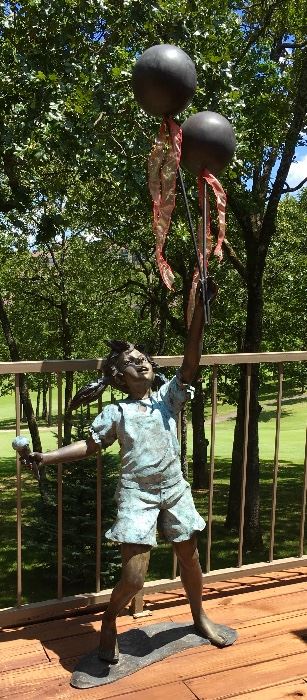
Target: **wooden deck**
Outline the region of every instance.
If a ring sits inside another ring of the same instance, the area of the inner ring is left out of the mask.
[[[216,700],[224,698],[235,700],[287,700],[294,698],[307,698],[307,567],[278,572],[206,585],[204,589],[204,603],[209,615],[216,621],[235,626],[239,632],[239,638],[233,647],[221,650],[208,646],[187,650],[157,663],[113,684],[90,690],[76,690],[69,686],[70,674],[79,657],[97,646],[101,613],[40,623],[17,629],[3,630],[0,634],[0,668],[1,674],[0,697],[30,700],[68,699],[80,697],[90,700],[113,698],[131,700],[193,699]],[[182,589],[171,592],[150,594],[145,599],[152,616],[135,620],[126,614],[119,618],[119,631],[164,620],[185,621],[190,619],[188,605]]]

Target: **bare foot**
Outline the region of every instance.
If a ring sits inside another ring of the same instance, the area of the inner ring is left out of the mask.
[[[117,640],[117,635],[116,622],[112,620],[107,620],[104,615],[102,619],[102,624],[100,638],[99,653],[99,657],[101,660],[111,664],[116,664],[119,660],[119,652]]]
[[[233,634],[230,635],[230,629],[219,624],[213,622],[203,613],[198,621],[194,620],[194,624],[197,632],[208,639],[212,644],[218,647],[224,647],[229,645],[233,643]],[[231,634],[233,632],[231,629]]]

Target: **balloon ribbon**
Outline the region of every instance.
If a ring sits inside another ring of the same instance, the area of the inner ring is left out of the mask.
[[[203,218],[204,215],[204,205],[205,201],[204,194],[204,181],[211,186],[215,195],[217,205],[219,229],[218,234],[218,240],[213,253],[222,261],[223,256],[222,249],[222,244],[225,237],[226,194],[221,184],[214,175],[210,173],[206,168],[198,177],[198,192],[199,206]],[[210,213],[209,194],[207,190],[206,195],[206,205],[205,209],[206,217],[206,251],[203,251],[203,224],[201,218],[199,222],[197,234],[198,252],[204,274],[205,276],[204,263],[204,255],[206,270],[208,266],[208,259],[212,250],[212,238],[210,226]],[[200,278],[199,266],[196,266],[194,270],[191,287],[188,306],[187,317],[188,326],[190,325],[194,310],[196,289]]]
[[[170,225],[172,213],[175,205],[176,178],[181,156],[182,132],[181,127],[170,117],[165,117],[161,125],[158,136],[150,154],[148,164],[148,182],[153,204],[153,228],[156,239],[156,260],[163,281],[169,290],[173,288],[174,275],[169,265],[163,257],[163,251]],[[199,207],[204,217],[204,180],[211,186],[215,195],[217,204],[219,228],[217,244],[213,253],[221,260],[223,256],[222,251],[222,245],[225,235],[226,194],[217,178],[206,169],[198,176]],[[204,278],[206,273],[205,269],[208,265],[208,259],[212,249],[212,238],[210,228],[210,219],[209,196],[207,192],[206,197],[206,251],[203,251],[203,224],[201,220],[198,227],[197,240],[198,254]],[[194,270],[188,306],[188,326],[193,314],[197,284],[200,279],[200,270],[198,264]]]
[[[180,126],[171,118],[164,117],[158,136],[149,157],[148,166],[148,180],[149,188],[153,202],[153,228],[156,238],[156,258],[158,267],[163,281],[168,288],[171,289],[174,281],[174,275],[169,265],[163,257],[163,249],[170,226],[172,213],[175,205],[176,177],[181,155],[182,131]]]

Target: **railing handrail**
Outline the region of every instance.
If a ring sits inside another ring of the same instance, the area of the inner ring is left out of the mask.
[[[8,374],[12,373],[17,374],[28,372],[33,373],[48,372],[75,371],[93,371],[102,369],[104,358],[95,358],[92,359],[50,360],[7,362],[0,362],[0,374]],[[300,361],[307,361],[307,350],[303,351],[293,351],[246,353],[214,354],[210,354],[202,355],[200,362],[201,366],[248,364],[289,362]],[[171,366],[176,367],[181,365],[183,359],[183,355],[175,355],[171,356],[153,356],[155,361],[162,366],[166,367]]]

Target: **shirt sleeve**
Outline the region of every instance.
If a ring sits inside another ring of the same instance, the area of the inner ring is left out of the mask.
[[[117,438],[117,418],[118,410],[115,404],[110,404],[105,406],[101,413],[97,416],[90,427],[90,433],[96,444],[105,447],[112,445]]]
[[[181,372],[179,369],[175,376],[168,382],[161,387],[159,391],[160,396],[172,413],[179,414],[186,402],[193,398],[195,389],[191,385],[183,383],[181,379]]]

